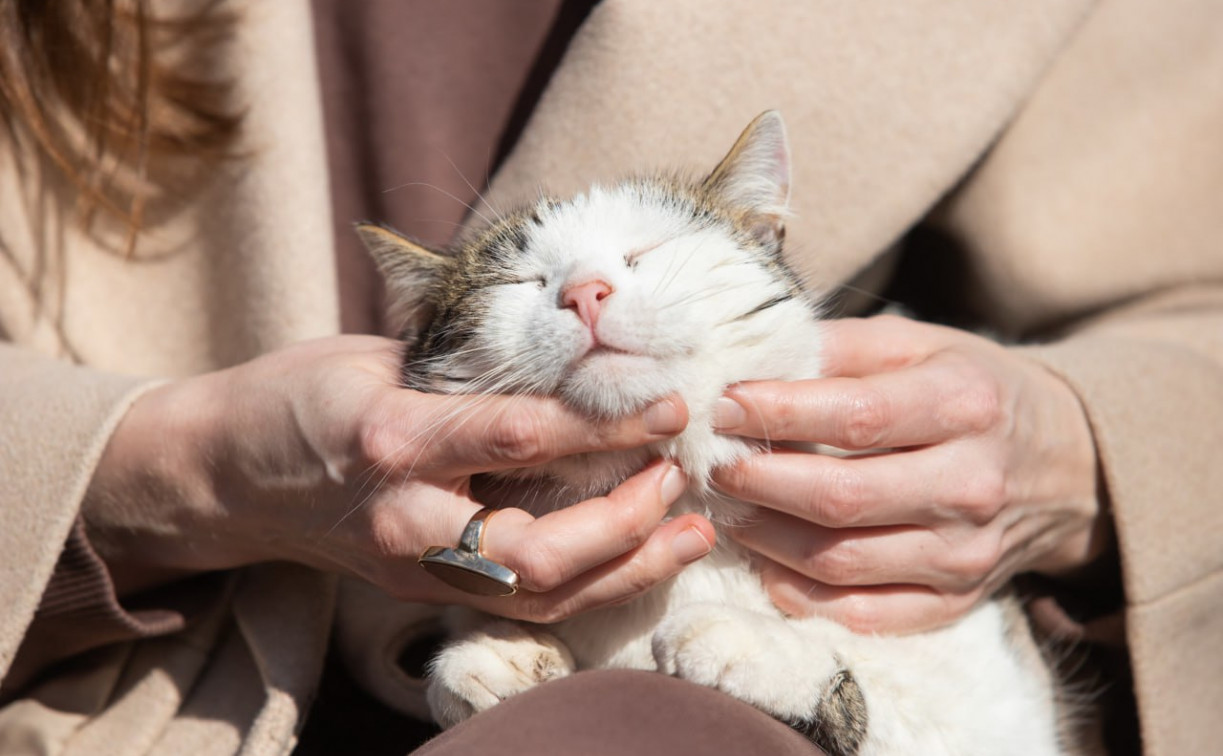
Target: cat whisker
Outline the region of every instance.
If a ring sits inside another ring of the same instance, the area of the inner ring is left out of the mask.
[[[459,229],[463,228],[465,224],[458,222],[435,218],[421,217],[415,217],[411,219],[411,223],[424,223],[443,224],[455,229]]]
[[[692,292],[678,299],[658,305],[660,311],[679,306],[685,306],[729,293],[744,288],[750,288],[750,284],[742,283],[737,283],[718,287],[710,287],[706,289]]]
[[[841,290],[850,292],[864,296],[877,302],[884,305],[898,307],[903,307],[902,303],[892,299],[882,296],[876,292],[846,283],[837,283],[834,287],[835,290]]]
[[[709,268],[710,272],[730,267],[752,267],[759,264],[753,260],[733,259],[728,258],[716,263]]]
[[[773,448],[767,424],[762,425],[763,436],[762,440],[765,452],[771,452]],[[765,414],[756,402],[749,396],[745,399],[752,407],[755,411],[758,417],[765,417]]]
[[[742,314],[719,322],[719,326],[741,321],[772,308],[773,307],[793,299],[795,294],[789,292],[769,299],[746,312]]]
[[[694,245],[687,256],[681,259],[676,257],[672,257],[659,282],[654,288],[652,294],[656,297],[672,285],[678,277],[683,268],[689,264],[705,243],[704,238]]]
[[[382,459],[373,463],[357,478],[361,482],[357,491],[359,498],[324,534],[324,538],[329,536],[351,516],[360,510],[380,491],[387,481],[401,466],[399,457],[409,449],[417,447],[419,441],[422,450],[435,440],[437,432],[448,425],[452,425],[451,432],[458,430],[470,417],[475,416],[484,402],[475,401],[438,415],[416,435],[406,440]],[[419,460],[419,456],[404,472],[398,474],[405,479],[410,479]],[[379,469],[383,472],[376,482],[372,482]],[[466,410],[467,416],[454,422]]]
[[[903,307],[903,303],[897,301],[884,296],[874,291],[843,282],[833,282],[831,286],[822,289],[821,294],[830,291],[842,291],[851,292],[868,298],[886,306]],[[809,256],[802,249],[801,245],[792,244],[789,248],[788,258],[802,258]]]
[[[444,427],[450,426],[450,433],[457,431],[472,417],[476,416],[487,402],[478,400],[456,406],[453,410],[441,414],[414,436],[406,440],[385,458],[374,463],[360,476],[366,478],[358,488],[358,494],[365,492],[377,470],[382,469],[383,474],[367,493],[347,511],[323,536],[328,536],[350,516],[361,509],[382,487],[393,471],[400,466],[397,456],[407,449],[417,446],[423,439],[422,448],[437,440],[436,435]],[[488,396],[505,393],[510,389],[516,387],[525,393],[539,393],[543,381],[537,378],[523,385],[523,377],[532,373],[514,367],[524,354],[510,356],[499,366],[465,383],[461,392],[454,392],[454,396]],[[410,478],[418,460],[414,460],[402,477]],[[465,351],[469,353],[481,352],[482,347],[473,347]]]
[[[383,190],[383,194],[414,186],[421,186],[429,188],[456,201],[489,225],[493,225],[493,222],[486,216],[474,207],[454,194],[433,184],[426,182],[407,182],[402,184]]]
[[[437,152],[448,162],[455,172],[479,200],[492,214],[498,221],[502,219],[504,215],[491,205],[484,196],[467,178],[459,168],[452,158],[444,151],[436,147]]]

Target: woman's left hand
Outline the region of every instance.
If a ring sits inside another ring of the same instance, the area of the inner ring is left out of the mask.
[[[719,432],[775,441],[814,442],[864,454],[846,458],[777,448],[716,472],[715,484],[726,493],[761,505],[758,516],[731,535],[754,552],[773,601],[787,614],[827,616],[861,632],[915,632],[944,625],[960,617],[1017,572],[1069,573],[1101,552],[1109,530],[1100,506],[1094,441],[1083,409],[1070,387],[1039,364],[974,334],[890,316],[829,322],[824,343],[825,379],[741,384],[731,388],[719,406]]]

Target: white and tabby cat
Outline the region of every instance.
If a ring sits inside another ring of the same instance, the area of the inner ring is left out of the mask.
[[[782,118],[772,111],[757,117],[709,177],[694,181],[674,176],[637,178],[561,201],[546,199],[500,219],[452,255],[435,254],[383,228],[363,225],[358,230],[380,264],[410,347],[403,371],[406,386],[442,393],[496,392],[552,395],[593,416],[626,414],[672,392],[684,396],[691,421],[680,437],[654,448],[583,455],[525,473],[538,488],[533,505],[540,512],[604,493],[658,454],[678,461],[694,483],[673,510],[701,512],[720,524],[752,516],[751,506],[719,496],[707,485],[711,469],[758,451],[758,444],[712,432],[713,404],[729,384],[752,379],[802,379],[820,376],[819,307],[782,260],[783,224],[789,192],[789,161]],[[657,670],[724,691],[798,727],[832,754],[1060,754],[1055,686],[1013,602],[989,601],[949,628],[907,637],[863,637],[827,620],[786,617],[771,604],[740,546],[723,537],[714,552],[667,583],[626,605],[602,609],[550,626],[529,626],[495,618],[470,618],[432,663],[429,702],[436,719],[446,727],[539,682],[579,669],[617,667]]]

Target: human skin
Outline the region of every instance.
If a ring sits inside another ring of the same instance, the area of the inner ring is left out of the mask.
[[[730,388],[719,404],[717,423],[720,432],[773,441],[815,442],[862,454],[843,457],[777,448],[715,473],[715,485],[729,494],[761,505],[758,516],[730,536],[752,550],[772,600],[787,614],[827,616],[861,632],[905,633],[935,628],[959,618],[1016,573],[1028,571],[1067,577],[1096,558],[1110,541],[1108,517],[1102,510],[1095,446],[1085,412],[1069,385],[1034,361],[974,334],[891,316],[828,322],[824,343],[825,378],[813,381],[744,383]]]
[[[684,483],[673,466],[657,462],[606,496],[536,519],[518,509],[501,511],[487,528],[484,553],[522,573],[524,590],[510,600],[469,597],[420,571],[415,558],[426,546],[453,543],[478,504],[468,490],[472,473],[531,465],[582,451],[633,447],[679,432],[686,422],[686,408],[675,398],[617,423],[590,423],[553,401],[521,397],[440,397],[411,392],[396,385],[399,345],[376,337],[339,337],[291,347],[231,369],[162,386],[141,398],[120,424],[103,457],[83,507],[89,531],[123,592],[186,574],[283,558],[363,578],[404,600],[468,604],[510,617],[547,622],[638,595],[706,553],[715,536],[708,522],[690,515],[659,524]],[[1039,365],[986,339],[952,329],[887,317],[829,322],[824,345],[826,379],[743,384],[730,388],[718,414],[720,432],[778,441],[816,442],[854,451],[887,449],[845,459],[778,448],[714,473],[718,488],[763,506],[754,521],[731,535],[752,550],[770,595],[782,610],[795,615],[824,614],[860,631],[913,632],[954,621],[1018,571],[1070,574],[1100,554],[1108,540],[1107,518],[1101,511],[1094,446],[1083,408],[1069,387]]]
[[[483,553],[521,574],[520,592],[509,598],[471,597],[444,584],[417,566],[418,554],[431,545],[454,545],[466,522],[482,506],[471,495],[472,474],[536,465],[558,457],[587,451],[630,448],[675,435],[687,424],[687,407],[671,397],[623,420],[598,422],[580,417],[553,400],[524,397],[427,395],[398,385],[401,344],[374,336],[341,336],[291,346],[230,369],[166,384],[143,395],[129,410],[109,442],[87,492],[82,511],[90,538],[107,564],[122,595],[187,574],[283,559],[362,578],[403,600],[466,604],[504,616],[546,622],[633,597],[672,575],[709,551],[716,537],[709,522],[693,514],[662,522],[667,509],[687,485],[681,470],[667,462],[655,462],[607,495],[537,518],[519,509],[503,509],[486,523]]]

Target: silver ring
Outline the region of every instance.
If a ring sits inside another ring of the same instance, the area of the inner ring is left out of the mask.
[[[473,515],[465,527],[455,547],[432,546],[425,550],[418,559],[418,563],[428,572],[455,588],[474,595],[491,596],[507,596],[515,594],[518,588],[519,575],[512,569],[485,557],[482,552],[482,543],[486,523],[498,510],[484,507]]]

